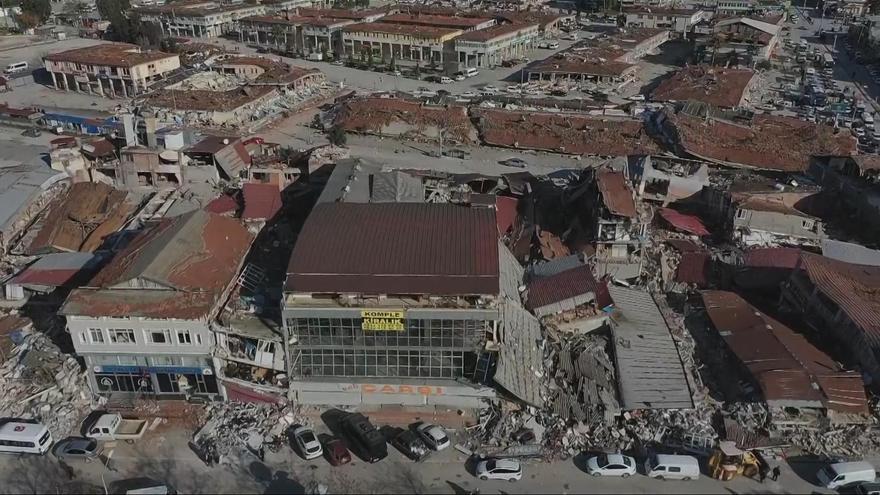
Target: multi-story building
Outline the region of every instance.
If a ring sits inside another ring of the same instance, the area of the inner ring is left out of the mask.
[[[340,203],[319,200],[299,235],[289,264],[283,307],[285,341],[290,343],[291,394],[297,403],[348,405],[373,404],[434,405],[474,408],[495,392],[473,380],[482,357],[498,336],[500,319],[499,247],[494,209],[443,204],[405,203]]]
[[[338,53],[342,51],[342,28],[358,21],[350,19],[319,17],[292,16],[284,17],[257,16],[244,19],[239,23],[241,28],[240,35],[242,41],[257,46],[298,53],[319,53],[325,51]]]
[[[527,51],[533,48],[539,36],[539,27],[537,23],[530,24],[504,24],[477,31],[467,32],[456,38],[454,44],[459,65],[463,68],[470,67],[485,68],[500,65],[501,61],[523,57]]]
[[[419,13],[415,14],[401,13],[384,16],[377,21],[380,22],[393,24],[455,29],[465,32],[477,31],[489,28],[496,24],[496,20],[489,17],[470,17],[426,14]]]
[[[375,58],[390,60],[393,56],[397,61],[409,61],[442,64],[455,61],[453,40],[464,32],[459,29],[377,22],[348,25],[343,28],[343,37],[344,53],[356,58],[364,54],[371,54]]]
[[[637,7],[645,6],[656,7],[668,7],[674,4],[673,0],[621,0],[620,4],[622,8]]]
[[[716,3],[716,14],[727,16],[744,15],[752,12],[755,8],[755,3],[751,0],[718,0]]]
[[[267,6],[256,4],[221,5],[214,3],[206,3],[195,6],[191,5],[179,6],[172,4],[154,7],[142,7],[134,10],[143,22],[151,22],[157,24],[161,27],[163,34],[170,36],[203,37],[218,37],[228,33],[238,33],[240,19],[264,14],[267,10]]]
[[[626,18],[626,25],[645,28],[666,29],[682,37],[686,36],[700,21],[707,20],[711,17],[711,13],[698,9],[687,9],[652,7],[634,7],[624,11]]]
[[[181,216],[164,220],[140,233],[99,272],[86,287],[73,290],[61,308],[77,354],[85,360],[92,389],[103,395],[129,398],[162,396],[168,398],[198,395],[214,398],[219,394],[211,353],[213,342],[210,324],[225,303],[253,238],[246,228],[234,219],[198,210]]]
[[[180,60],[178,55],[155,51],[144,50],[136,45],[117,43],[111,43],[65,51],[48,55],[44,59],[44,64],[52,79],[55,89],[63,89],[69,91],[85,92],[96,95],[114,97],[118,96],[125,97],[134,96],[143,92],[155,82],[164,79],[171,73],[180,68]]]

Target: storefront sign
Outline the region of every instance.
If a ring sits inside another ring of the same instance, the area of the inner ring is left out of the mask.
[[[119,365],[107,365],[103,366],[93,366],[94,373],[127,373],[131,374],[160,373],[169,373],[201,375],[210,375],[214,372],[208,368],[182,367],[177,366],[159,367],[117,366]]]
[[[400,394],[413,395],[444,395],[444,391],[443,387],[431,386],[422,386],[400,385],[386,384],[382,385],[378,384],[361,384],[360,388],[362,393]]]
[[[405,316],[405,311],[390,311],[368,310],[361,310],[362,331],[394,331],[401,332],[405,330],[405,326],[404,322]]]

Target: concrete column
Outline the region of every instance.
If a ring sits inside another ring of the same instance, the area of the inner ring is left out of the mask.
[[[112,98],[116,98],[115,84],[113,79],[108,79],[109,84],[109,88],[110,94]]]
[[[126,80],[122,79],[120,81],[121,83],[123,95],[126,99],[128,96],[128,94],[125,81]]]
[[[136,96],[138,94],[139,90],[137,82],[138,81],[134,78],[132,78],[132,96]]]
[[[98,85],[98,92],[101,97],[105,97],[104,96],[103,84],[101,78],[99,78],[97,79]]]
[[[50,72],[52,78],[54,89],[57,90],[59,89],[57,81],[55,72]]]
[[[65,92],[66,91],[70,91],[69,83],[67,78],[67,74],[63,73],[61,73],[63,79]]]

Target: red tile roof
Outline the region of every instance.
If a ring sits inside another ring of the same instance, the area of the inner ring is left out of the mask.
[[[518,199],[514,197],[498,196],[496,199],[496,217],[499,234],[504,234],[512,227],[516,220],[517,216],[517,211]]]
[[[242,193],[244,204],[244,210],[241,217],[244,220],[267,220],[273,217],[281,207],[281,195],[278,186],[274,184],[250,183],[245,183],[242,188]]]
[[[701,220],[697,216],[684,214],[669,208],[660,208],[658,212],[662,218],[678,230],[700,236],[706,236],[711,234],[703,224]]]
[[[843,412],[866,414],[868,410],[863,381],[859,373],[845,371],[831,358],[808,342],[806,338],[759,311],[736,294],[722,291],[705,291],[702,295],[710,319],[729,347],[750,371],[761,388],[765,399],[769,401],[797,401],[820,402],[826,408]]]
[[[532,310],[560,302],[589,293],[593,293],[599,307],[604,307],[612,303],[605,281],[600,282],[596,280],[589,265],[583,265],[578,267],[569,269],[551,276],[536,279],[528,284],[527,289],[525,304],[528,309]]]
[[[44,57],[46,60],[58,62],[68,62],[100,66],[123,67],[129,68],[134,66],[168,58],[177,58],[179,55],[157,51],[144,50],[137,45],[122,43],[108,43],[81,48],[50,54]]]
[[[231,196],[224,194],[214,199],[205,206],[204,210],[210,213],[220,214],[237,211],[238,207],[238,202]]]
[[[707,252],[684,252],[681,256],[675,275],[675,281],[688,284],[693,284],[700,288],[707,287],[709,283],[709,274],[711,266],[711,255]]]
[[[626,183],[626,180],[622,172],[615,172],[608,170],[600,170],[597,174],[597,183],[605,205],[612,214],[631,218],[635,218],[637,215],[635,204],[631,191]]]
[[[688,66],[675,73],[672,77],[666,79],[653,91],[651,99],[655,101],[683,101],[694,100],[721,107],[731,108],[739,106],[742,99],[755,73],[748,69],[732,69],[702,66]]]
[[[497,295],[499,291],[499,267],[495,210],[487,208],[469,208],[446,204],[391,203],[386,204],[323,203],[316,206],[305,222],[291,257],[286,285],[286,291],[306,293],[422,294],[427,295]]]

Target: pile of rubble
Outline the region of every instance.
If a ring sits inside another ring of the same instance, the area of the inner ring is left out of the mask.
[[[206,464],[221,463],[233,463],[248,452],[257,455],[265,448],[276,450],[285,444],[288,429],[294,424],[304,424],[299,409],[279,404],[265,404],[226,402],[210,404],[207,410],[208,420],[194,435],[192,446]]]
[[[186,90],[198,90],[227,91],[240,87],[244,81],[242,78],[211,71],[209,72],[199,72],[180,82],[169,86],[165,89]]]
[[[65,354],[44,335],[35,331],[12,338],[16,344],[11,354],[0,368],[0,388],[3,392],[0,402],[0,416],[35,419],[47,426],[55,438],[63,438],[78,431],[78,421],[89,412],[97,399],[89,388],[85,372],[74,358]]]

